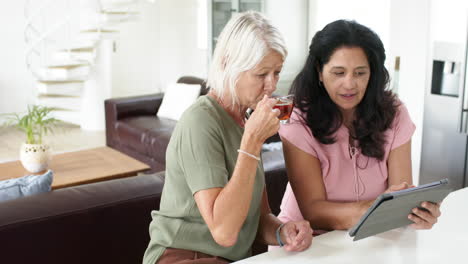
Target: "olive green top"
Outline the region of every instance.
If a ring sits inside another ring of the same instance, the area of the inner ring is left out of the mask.
[[[152,211],[152,221],[149,228],[151,239],[143,259],[143,264],[154,264],[167,247],[192,250],[235,261],[251,256],[250,248],[256,236],[260,217],[262,195],[265,185],[263,168],[260,161],[257,169],[252,200],[247,217],[239,233],[237,242],[234,246],[225,248],[217,244],[214,240],[196,205],[193,195],[198,191],[211,188],[224,187],[233,174],[244,129],[240,127],[214,99],[208,96],[201,96],[191,107],[186,110],[178,122],[168,145],[166,156],[166,176],[159,211]]]

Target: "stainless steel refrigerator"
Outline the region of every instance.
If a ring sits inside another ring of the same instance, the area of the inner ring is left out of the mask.
[[[467,57],[466,43],[444,42],[433,42],[433,48],[431,64],[432,68],[431,83],[425,94],[421,160],[420,175],[420,184],[426,183],[449,177],[450,185],[455,190],[468,186],[468,127],[468,92],[467,69],[466,65]],[[465,35],[466,40],[466,32],[460,32]]]

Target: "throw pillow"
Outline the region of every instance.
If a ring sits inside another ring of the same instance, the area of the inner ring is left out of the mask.
[[[157,113],[157,117],[162,117],[178,121],[185,110],[196,101],[200,93],[201,86],[197,84],[198,85],[193,85],[177,83],[169,85],[166,90],[160,107]]]
[[[0,201],[5,201],[15,199],[21,197],[50,191],[53,178],[53,173],[50,169],[47,172],[41,175],[31,175],[0,181]]]

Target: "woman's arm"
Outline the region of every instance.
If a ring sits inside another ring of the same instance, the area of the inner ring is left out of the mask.
[[[258,232],[257,239],[261,242],[268,245],[278,245],[275,234],[276,230],[282,223],[279,219],[272,214],[269,206],[268,201],[266,190],[264,190],[262,197],[261,212],[259,228]]]
[[[238,155],[235,169],[231,178],[224,188],[213,188],[199,191],[193,195],[200,212],[208,227],[215,241],[220,245],[226,247],[232,246],[236,243],[238,234],[247,216],[252,198],[256,171],[258,165],[258,161],[246,155]],[[244,150],[250,153],[257,153],[260,151],[255,151],[254,144],[252,144]]]
[[[411,153],[411,139],[408,142],[390,151],[387,163],[388,173],[388,186],[397,185],[404,183],[407,183],[410,187],[412,184],[412,176]]]
[[[390,153],[388,161],[388,167],[389,173],[388,182],[389,186],[397,185],[405,182],[412,186],[411,157],[411,140],[393,150]],[[416,208],[412,209],[412,214],[408,215],[409,219],[415,223],[410,226],[416,229],[431,229],[433,225],[437,222],[437,218],[441,215],[440,208],[440,204],[435,204],[428,202],[424,202],[420,205],[427,210]]]
[[[304,218],[310,221],[311,225],[314,229],[332,230],[339,230],[348,229],[355,225],[373,201],[347,202],[348,203],[331,202],[327,201],[327,196],[323,181],[320,164],[319,160],[311,155],[302,151],[286,140],[283,140],[283,146],[290,182],[302,214]],[[408,187],[412,185],[411,163],[411,140],[390,152],[388,160],[388,191],[400,190]],[[431,227],[436,222],[440,212],[437,205],[427,203],[423,203],[423,207],[430,211],[428,212],[416,208],[408,218],[416,223],[412,226],[417,229],[426,229]]]
[[[239,153],[233,173],[227,184],[222,188],[213,188],[199,191],[194,194],[194,198],[198,208],[214,239],[220,245],[226,247],[232,246],[236,243],[238,234],[248,214],[253,194],[253,189],[258,162],[255,158]],[[276,133],[279,130],[278,111],[272,111],[272,108],[276,101],[265,97],[262,101],[258,103],[256,110],[249,119],[246,124],[244,134],[241,141],[240,149],[256,156],[259,156],[262,144],[268,137]]]
[[[348,229],[355,224],[370,205],[372,201],[366,201],[343,203],[327,201],[327,196],[322,176],[320,161],[315,157],[303,151],[283,138],[283,148],[286,164],[289,180],[302,214],[306,220],[310,221],[312,228],[326,230],[339,230]]]
[[[312,239],[312,230],[308,221],[296,221],[290,222],[284,224],[280,231],[281,240],[285,243],[285,249],[288,251],[302,251],[306,249],[311,245]],[[260,222],[257,239],[267,245],[279,245],[276,236],[276,231],[282,223],[277,217],[272,214],[269,205],[266,189],[264,189],[262,198]]]

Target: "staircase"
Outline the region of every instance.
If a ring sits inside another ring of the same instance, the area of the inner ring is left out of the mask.
[[[61,120],[78,125],[84,130],[104,130],[104,100],[111,97],[111,84],[112,54],[114,43],[118,36],[118,25],[125,22],[137,20],[139,16],[137,0],[26,0],[25,7],[26,22],[24,33],[27,46],[26,55],[26,65],[34,77],[35,81],[33,92],[37,95],[36,104],[56,108],[52,115]]]

